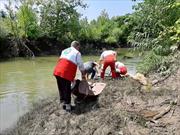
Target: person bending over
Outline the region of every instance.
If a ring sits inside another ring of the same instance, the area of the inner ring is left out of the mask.
[[[60,100],[61,104],[62,102],[64,103],[63,108],[64,109],[67,111],[71,111],[72,108],[71,103],[71,81],[73,81],[75,77],[77,69],[77,65],[78,66],[82,74],[82,79],[85,79],[85,75],[83,62],[81,57],[81,53],[79,51],[80,47],[80,43],[76,41],[74,41],[71,43],[71,47],[68,48],[62,51],[61,55],[54,70],[54,75],[56,78],[59,92]]]
[[[122,63],[118,61],[115,62],[116,78],[117,77],[126,76],[127,74],[127,70],[126,66]]]
[[[96,74],[97,72],[98,74],[97,66],[98,68],[98,64],[94,61],[87,61],[89,62],[85,62],[84,65],[86,77],[88,80],[90,73],[91,75],[91,79],[95,79],[94,78]]]
[[[104,79],[104,75],[107,67],[110,66],[111,70],[112,78],[116,78],[115,65],[117,54],[115,51],[111,50],[106,50],[106,48],[103,48],[103,53],[101,54],[99,62],[100,66],[100,68],[103,63],[103,67],[101,73],[101,79],[105,80]]]

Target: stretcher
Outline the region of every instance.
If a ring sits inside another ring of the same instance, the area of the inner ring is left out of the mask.
[[[79,81],[81,80],[76,80],[72,86],[72,93],[80,99],[82,99],[82,100],[86,98],[95,98],[99,96],[97,95],[100,95],[104,89],[106,85],[105,83],[98,82],[94,83],[88,82],[85,80]]]

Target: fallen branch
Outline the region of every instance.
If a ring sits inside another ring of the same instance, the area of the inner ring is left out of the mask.
[[[159,121],[151,119],[150,122],[157,124],[159,123]]]
[[[171,118],[173,116],[175,109],[176,108],[173,108],[171,113],[169,117]]]
[[[165,80],[169,77],[170,77],[171,74],[169,74],[163,78],[159,80],[156,80],[152,82],[152,86],[153,86]]]
[[[158,105],[163,106],[165,104],[171,104],[171,100],[173,99],[167,99],[165,100]]]
[[[171,110],[171,106],[169,106],[163,110],[157,115],[153,117],[152,121],[156,120],[160,118],[170,111]]]

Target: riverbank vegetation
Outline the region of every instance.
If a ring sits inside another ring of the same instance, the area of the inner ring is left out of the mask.
[[[177,49],[180,49],[180,2],[179,2],[175,0],[166,0],[168,1],[160,0],[145,0],[144,3],[140,3],[139,5],[135,7],[136,11],[132,16],[134,19],[136,23],[136,25],[134,25],[133,30],[128,38],[131,43],[134,47],[136,49],[140,50],[141,53],[145,52],[146,54],[143,61],[142,62],[139,66],[139,70],[143,70],[144,74],[152,70],[157,69],[160,71],[167,71],[171,64],[171,61],[174,59],[173,54]]]
[[[9,0],[4,9],[0,13],[0,41],[1,45],[0,50],[0,58],[21,57],[27,57],[58,54],[60,50],[66,48],[72,40],[76,40],[80,41],[83,47],[82,52],[83,54],[97,53],[103,47],[115,48],[122,47],[132,47],[139,50],[144,57],[144,59],[139,66],[139,71],[145,73],[158,68],[158,71],[162,71],[167,70],[173,57],[173,51],[179,50],[180,38],[180,4],[178,0],[145,0],[141,3],[138,4],[133,7],[135,11],[134,13],[110,18],[105,10],[103,10],[97,19],[88,22],[87,18],[80,19],[81,15],[77,12],[77,8],[87,8],[87,4],[80,0],[63,1],[61,0],[20,0],[16,2],[12,2]]]

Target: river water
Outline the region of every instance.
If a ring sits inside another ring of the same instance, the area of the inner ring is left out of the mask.
[[[58,95],[57,87],[56,85],[56,81],[53,75],[53,70],[55,65],[58,58],[53,56],[54,57],[38,57],[32,60],[22,59],[16,58],[9,61],[4,62],[0,62],[0,132],[1,132],[5,129],[10,127],[17,122],[18,118],[24,114],[31,108],[33,103],[53,95]],[[136,71],[136,65],[139,61],[139,59],[137,58],[129,58],[131,59],[126,59],[121,61],[128,67],[128,72],[133,75]],[[84,56],[83,59],[84,61],[97,59],[100,57],[94,56]]]

